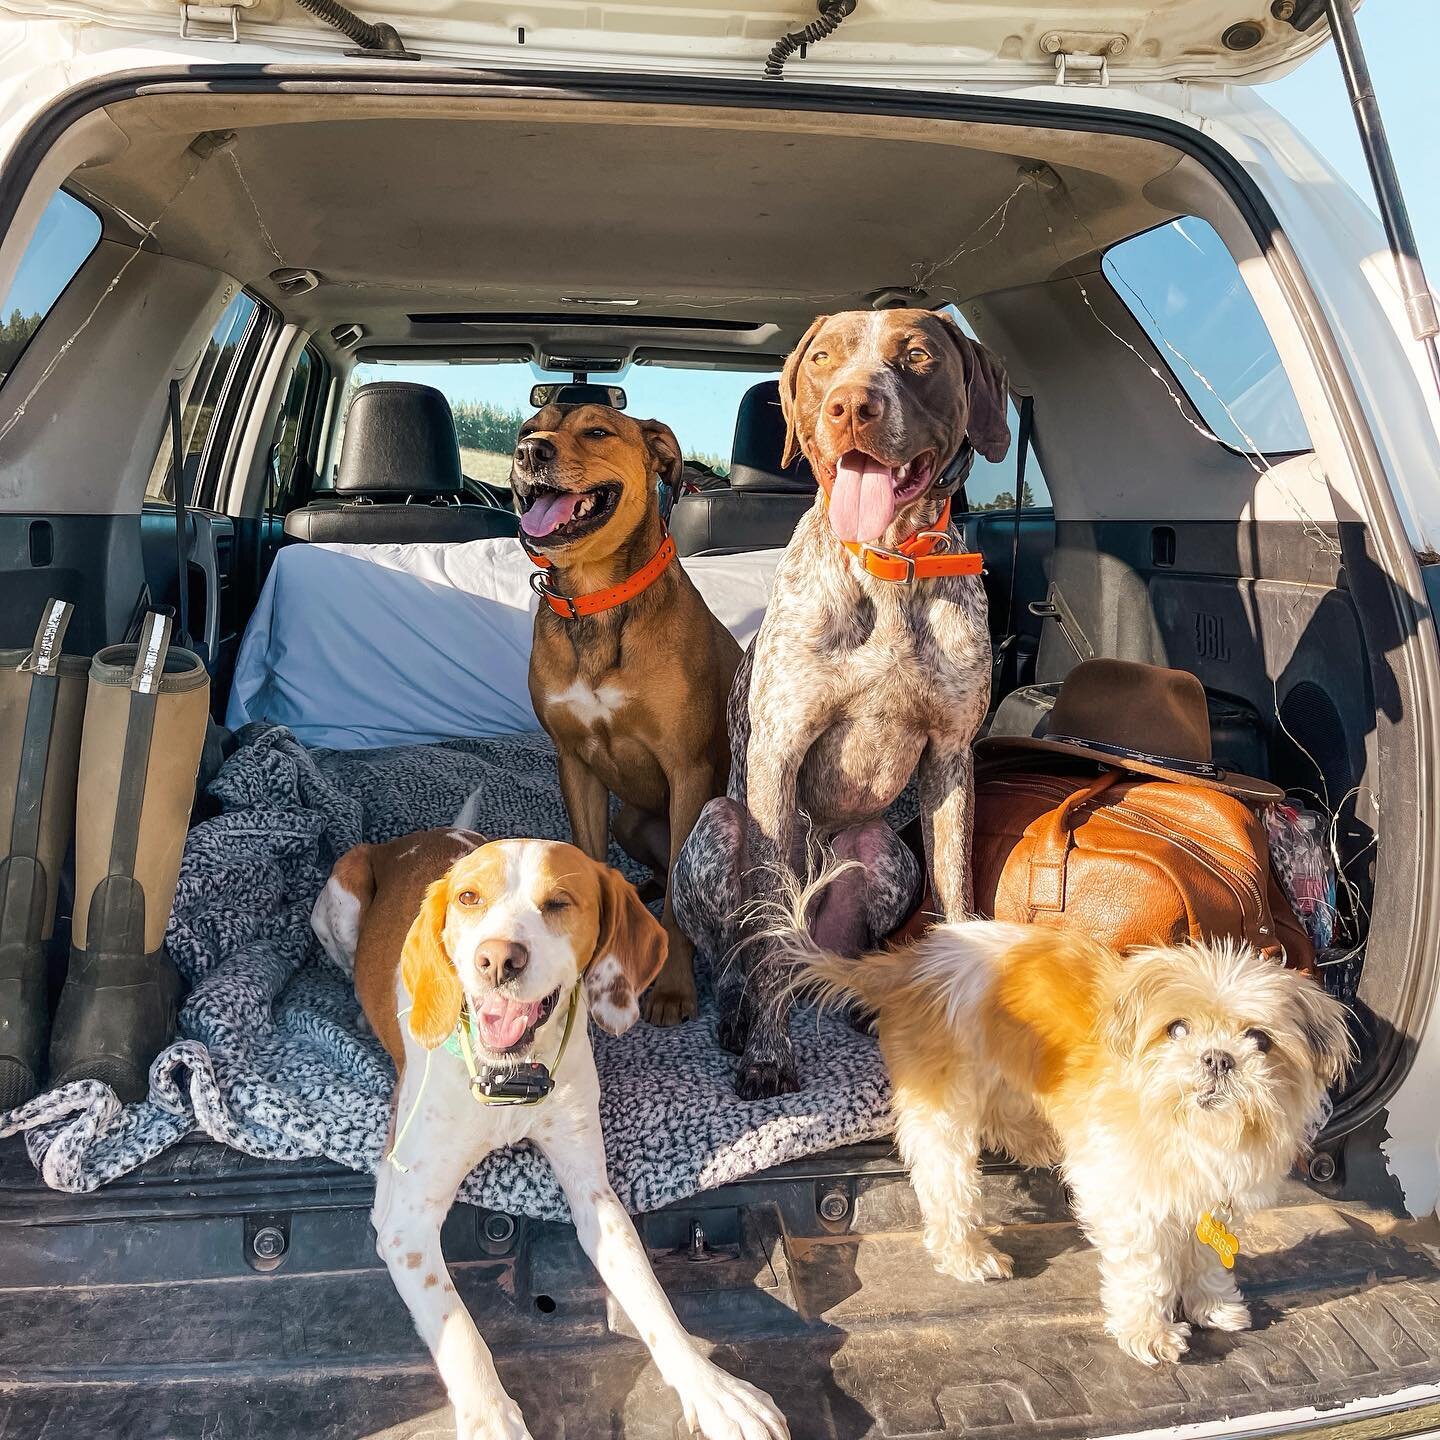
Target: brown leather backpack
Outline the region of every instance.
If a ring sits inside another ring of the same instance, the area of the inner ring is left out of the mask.
[[[1105,770],[1099,777],[1008,768],[981,769],[976,788],[973,867],[976,910],[1003,921],[1077,927],[1115,948],[1235,935],[1295,968],[1313,970],[1312,944],[1270,872],[1266,834],[1257,813],[1242,800],[1220,790]]]

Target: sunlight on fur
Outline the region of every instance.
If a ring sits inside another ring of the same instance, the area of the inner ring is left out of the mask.
[[[979,1153],[991,1147],[1030,1165],[1058,1164],[1072,1192],[1076,1218],[1101,1255],[1102,1298],[1107,1329],[1127,1353],[1148,1364],[1180,1359],[1192,1325],[1231,1330],[1248,1327],[1249,1314],[1229,1272],[1194,1233],[1201,1216],[1218,1211],[1238,1222],[1269,1203],[1323,1111],[1327,1087],[1339,1081],[1355,1056],[1343,1007],[1312,980],[1228,939],[1120,953],[1073,932],[976,920],[938,926],[910,947],[849,960],[817,948],[805,925],[816,896],[838,871],[832,865],[806,885],[789,885],[768,917],[772,934],[795,969],[793,984],[829,1004],[857,1001],[877,1012],[880,1045],[892,1077],[896,1137],[925,1217],[925,1242],[940,1269],[963,1280],[1005,1279],[1012,1265],[982,1231]]]

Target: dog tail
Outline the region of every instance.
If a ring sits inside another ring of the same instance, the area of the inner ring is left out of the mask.
[[[811,933],[808,916],[822,892],[845,872],[861,867],[857,861],[842,862],[831,859],[817,868],[814,879],[805,884],[787,874],[776,876],[776,896],[764,903],[761,934],[791,971],[790,992],[797,998],[813,999],[823,1008],[856,1002],[884,1017],[886,1010],[903,1010],[927,1024],[939,1024],[952,1031],[959,1031],[964,1017],[990,989],[998,959],[1028,936],[1030,928],[982,920],[939,925],[911,944],[874,951],[852,960],[819,945]]]

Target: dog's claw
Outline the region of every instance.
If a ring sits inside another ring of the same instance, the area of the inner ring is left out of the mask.
[[[695,1019],[698,1014],[698,998],[692,981],[688,987],[667,985],[663,974],[645,997],[642,1007],[642,1014],[649,1024],[659,1027],[670,1027]]]
[[[796,1093],[801,1088],[795,1067],[792,1063],[771,1061],[752,1061],[742,1065],[736,1075],[735,1088],[739,1099],[751,1101],[773,1098],[783,1094]]]

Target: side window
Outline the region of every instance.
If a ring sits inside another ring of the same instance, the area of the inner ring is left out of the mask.
[[[94,211],[62,190],[56,192],[47,206],[22,259],[11,288],[0,306],[0,384],[4,381],[55,302],[99,243],[102,223]]]
[[[1205,425],[1224,444],[1241,452],[1270,454],[1306,451],[1312,447],[1300,410],[1268,331],[1232,257],[1211,225],[1196,217],[1184,217],[1117,244],[1106,252],[1102,264],[1105,277],[1152,341]]]
[[[308,346],[299,356],[289,382],[272,438],[265,510],[270,514],[284,515],[312,488],[316,412],[325,373],[324,363]]]
[[[1008,420],[1012,441],[1011,449],[1002,462],[991,462],[977,454],[964,487],[970,511],[1009,510],[1015,508],[1015,492],[1018,457],[1019,411],[1013,399],[1008,402]],[[1033,436],[1027,457],[1020,509],[1049,508],[1052,503],[1035,451]],[[955,304],[941,307],[971,340],[979,341],[964,313]]]
[[[1014,509],[1020,421],[1017,405],[1011,400],[1008,407],[1008,418],[1012,441],[1011,448],[1005,459],[997,463],[989,461],[977,454],[965,487],[970,511],[1009,510]],[[1048,508],[1053,504],[1036,455],[1033,438],[1027,455],[1020,509]]]
[[[221,439],[230,419],[225,404],[231,381],[235,378],[243,344],[262,315],[258,301],[242,291],[231,300],[218,321],[184,389],[185,396],[181,425],[186,495],[193,498],[200,467],[212,434]],[[168,421],[146,491],[146,500],[173,502],[174,492]]]

